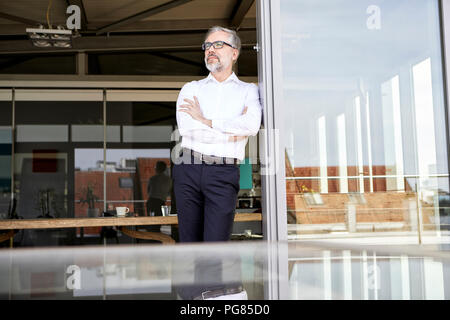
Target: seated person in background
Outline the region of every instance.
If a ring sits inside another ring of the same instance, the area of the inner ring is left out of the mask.
[[[100,243],[103,243],[104,240],[110,238],[114,238],[118,244],[119,242],[116,227],[102,227],[101,230],[101,239]],[[114,204],[109,203],[107,206],[107,210],[103,212],[103,216],[106,217],[111,217],[116,216],[116,211],[113,205]]]
[[[147,208],[147,216],[152,216],[152,211],[154,216],[162,216],[161,206],[165,205],[165,201],[170,194],[172,183],[171,178],[167,175],[165,173],[167,167],[166,163],[162,161],[158,161],[155,168],[156,170],[156,174],[150,178],[148,184],[147,189],[148,193]],[[156,228],[150,228],[158,233],[160,226],[153,226]]]

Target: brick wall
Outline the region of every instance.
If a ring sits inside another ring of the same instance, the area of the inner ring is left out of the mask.
[[[304,179],[286,180],[286,190],[288,217],[288,223],[299,224],[321,224],[346,223],[346,214],[349,205],[355,205],[357,222],[402,222],[409,225],[410,202],[416,203],[417,194],[411,191],[411,187],[405,179],[405,190],[399,191],[387,191],[387,178],[377,178],[373,177],[373,192],[368,192],[370,188],[370,182],[369,178],[364,178],[364,188],[366,192],[362,194],[363,203],[352,203],[354,199],[351,194],[359,194],[359,179],[348,179],[348,193],[339,193],[339,179],[328,179],[328,193],[320,193],[320,179]],[[320,177],[320,167],[293,167],[286,153],[285,157],[286,169],[286,177]],[[422,202],[420,204],[423,208],[423,220],[425,224],[432,222],[433,211],[432,205]],[[320,194],[323,204],[312,204],[307,201],[305,193],[313,193]],[[386,175],[386,166],[372,166],[372,175]],[[327,169],[328,178],[339,176],[339,167],[330,165]],[[351,166],[347,168],[347,176],[358,176],[358,167]],[[365,176],[369,176],[369,167],[365,166],[363,170]]]
[[[147,200],[147,187],[149,178],[156,174],[155,168],[157,161],[164,161],[170,167],[170,159],[164,158],[138,158],[136,172],[106,172],[106,200],[119,201],[123,200],[123,202],[113,202],[114,207],[122,206],[126,206],[130,208],[130,212],[134,212],[143,216],[146,212],[146,202],[138,202],[134,203],[128,201],[135,200]],[[87,212],[88,204],[82,203],[76,200],[84,199],[86,190],[89,185],[93,188],[93,194],[101,200],[95,203],[95,208],[99,208],[99,213],[103,212],[103,199],[104,195],[103,186],[103,171],[75,171],[75,217],[87,217]],[[121,188],[119,183],[121,178],[131,178],[133,181],[133,188]],[[99,234],[101,228],[94,227],[84,229],[85,234]],[[170,206],[170,200],[166,203]]]
[[[299,194],[293,195],[294,199],[294,207],[291,208],[292,212],[291,217],[296,218],[294,223],[307,224],[316,224],[345,223],[347,210],[349,205],[354,205],[356,210],[356,218],[357,222],[402,222],[409,223],[409,201],[415,201],[415,193],[410,193],[379,192],[375,193],[367,193],[361,194],[366,203],[353,203],[348,194],[341,194],[337,193],[331,194],[321,194],[323,205],[314,205],[308,204],[303,194]]]

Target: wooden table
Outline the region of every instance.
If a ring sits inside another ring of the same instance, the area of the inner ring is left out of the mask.
[[[156,225],[174,225],[178,224],[178,218],[175,214],[174,216],[140,217],[109,217],[87,218],[58,218],[50,219],[46,218],[38,219],[14,219],[0,220],[0,230],[23,229],[40,229],[63,228],[90,227],[117,226]],[[235,216],[235,222],[256,221],[262,221],[262,213],[237,213]]]
[[[178,218],[175,214],[174,216],[132,217],[109,217],[87,218],[58,218],[50,219],[46,218],[36,219],[14,219],[0,220],[0,230],[42,229],[64,228],[105,227],[118,227],[123,233],[135,238],[159,240],[164,243],[174,243],[175,241],[170,237],[162,233],[154,232],[146,232],[130,230],[126,226],[149,225],[178,225]],[[236,213],[234,222],[258,221],[262,221],[262,213]],[[14,234],[12,233],[10,240],[12,247],[12,238]]]

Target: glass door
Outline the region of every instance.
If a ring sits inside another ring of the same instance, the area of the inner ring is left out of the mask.
[[[177,141],[173,141],[173,133],[176,127],[176,101],[178,94],[178,90],[158,91],[129,91],[107,90],[106,119],[108,128],[114,128],[117,132],[115,139],[107,140],[106,151],[106,203],[110,211],[118,207],[127,207],[130,215],[139,216],[162,216],[162,207],[168,210],[164,214],[176,213],[174,197],[171,186],[170,179],[158,179],[164,176],[171,178],[171,151]],[[159,232],[161,226],[145,226],[147,230]],[[171,228],[165,227],[166,231],[171,235]],[[152,184],[152,179],[161,182]]]
[[[133,214],[142,216],[154,214],[147,204],[149,198],[148,181],[155,172],[158,162],[164,163],[166,174],[170,175],[170,155],[173,144],[172,133],[175,128],[175,106],[178,90],[141,90],[137,91],[117,90],[47,90],[21,89],[16,91],[13,108],[10,101],[0,105],[4,111],[4,126],[0,128],[6,130],[3,139],[7,143],[13,109],[15,116],[14,171],[15,217],[27,219],[50,218],[92,218],[102,216],[120,206],[127,206]],[[16,246],[34,246],[75,244],[78,237],[99,238],[101,227],[83,228],[85,229],[33,230],[21,231],[20,236],[15,236]],[[169,209],[175,210],[169,195],[164,203]],[[9,157],[1,160],[11,161],[11,147],[4,150],[10,150]],[[6,186],[11,179],[1,180]],[[4,165],[4,170],[12,167]],[[8,196],[8,187],[5,191]]]
[[[16,214],[18,218],[28,219],[51,218],[70,218],[89,215],[85,210],[81,211],[85,194],[82,189],[88,185],[77,181],[76,173],[79,160],[78,156],[74,167],[75,150],[82,148],[103,148],[103,134],[97,135],[95,129],[103,127],[102,106],[103,95],[101,90],[54,90],[18,89],[15,93],[14,113],[15,117],[14,170],[14,191],[16,203]],[[14,239],[17,246],[65,245],[75,243],[76,235],[74,229],[36,230],[23,230]],[[101,206],[102,198],[98,198],[95,207]],[[85,157],[83,161],[89,161],[90,155]]]
[[[285,153],[286,218],[288,239],[369,237],[380,240],[391,238],[409,243],[421,243],[426,239],[439,238],[449,230],[449,207],[448,150],[446,112],[444,101],[443,60],[441,54],[441,42],[439,1],[409,0],[357,1],[330,0],[323,2],[308,0],[282,0],[272,4],[275,9],[273,33],[277,40],[273,55],[279,72],[274,76],[276,105],[283,110],[277,121]]]

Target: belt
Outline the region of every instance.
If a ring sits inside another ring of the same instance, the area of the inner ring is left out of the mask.
[[[214,290],[207,291],[203,292],[199,295],[193,298],[193,300],[203,300],[211,298],[215,298],[220,296],[225,295],[237,294],[243,291],[243,287],[239,285],[239,287],[230,288],[226,288]]]
[[[207,155],[201,153],[187,148],[183,148],[183,154],[189,154],[203,163],[210,164],[231,164],[238,165],[240,164],[240,160],[235,158],[226,157],[222,157]]]

